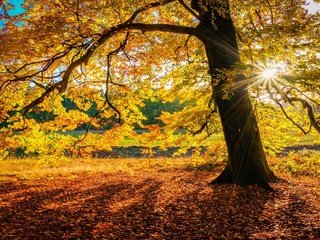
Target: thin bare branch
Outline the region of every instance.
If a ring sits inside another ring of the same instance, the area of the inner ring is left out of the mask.
[[[285,116],[290,122],[298,128],[306,135],[309,132],[305,130],[304,131],[303,127],[302,127],[291,118],[285,110],[283,106],[280,102],[279,100],[274,97],[272,92],[271,91],[270,86],[268,86],[267,89],[267,91],[271,99],[278,105]]]
[[[110,67],[111,65],[111,58],[112,56],[117,54],[121,51],[123,51],[128,41],[129,36],[130,32],[127,32],[125,39],[121,42],[119,47],[116,49],[110,52],[107,56],[107,70],[106,85],[105,83],[106,89],[105,96],[105,100],[103,104],[96,112],[91,118],[85,133],[82,139],[78,140],[75,144],[77,144],[83,141],[87,136],[91,127],[93,119],[97,117],[98,115],[102,110],[104,108],[105,108],[107,104],[111,109],[117,113],[118,117],[118,124],[121,124],[121,113],[111,102],[109,98],[109,83],[111,83],[110,79],[111,79]]]
[[[53,63],[57,60],[62,58],[68,54],[72,49],[71,47],[64,52],[60,52],[54,55],[53,57],[46,61],[42,61],[26,64],[21,67],[16,71],[12,72],[7,68],[7,71],[10,73],[15,75],[14,78],[15,79],[10,79],[5,81],[1,83],[0,88],[0,92],[13,82],[17,82],[24,81],[31,78],[35,77],[38,75],[43,73],[48,70]],[[16,74],[23,69],[28,66],[30,66],[37,63],[44,63],[46,62],[46,64],[39,70],[31,74],[29,74],[22,76],[17,76]]]
[[[297,127],[306,135],[309,131],[310,133],[310,129],[307,131],[305,130],[290,117],[285,110],[283,106],[280,102],[276,101],[275,101],[278,106],[280,106],[281,109],[286,118],[290,121]]]

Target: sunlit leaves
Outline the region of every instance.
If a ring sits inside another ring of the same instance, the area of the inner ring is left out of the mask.
[[[13,19],[20,25],[7,23],[0,33],[0,70],[1,74],[0,117],[3,128],[3,150],[18,146],[27,147],[22,141],[22,135],[29,139],[36,135],[27,151],[36,152],[36,142],[41,146],[50,145],[45,136],[53,136],[62,148],[70,149],[74,144],[74,152],[88,152],[118,144],[124,136],[130,136],[146,142],[152,137],[161,141],[166,146],[181,144],[182,148],[189,146],[208,146],[218,139],[212,139],[221,129],[220,123],[211,94],[216,85],[211,83],[205,51],[202,43],[194,37],[161,32],[125,31],[117,32],[101,45],[98,39],[105,33],[128,20],[134,12],[144,6],[150,6],[150,1],[125,0],[109,1],[88,0],[74,1],[42,0],[24,0],[25,13]],[[306,117],[306,109],[301,109],[298,103],[290,104],[287,99],[280,99],[284,92],[295,97],[303,95],[303,99],[312,99],[316,119],[320,119],[318,113],[319,99],[319,15],[309,15],[305,9],[305,1],[300,0],[294,1],[285,0],[277,1],[244,1],[230,0],[233,19],[237,29],[242,65],[236,68],[220,73],[227,76],[227,83],[221,87],[225,98],[233,97],[229,90],[240,86],[234,85],[234,78],[243,75],[246,84],[250,85],[258,73],[256,66],[270,62],[285,64],[291,70],[282,73],[276,85],[270,84],[269,89],[261,83],[250,87],[251,94],[260,103],[258,113],[264,141],[268,149],[274,152],[284,146],[285,139],[270,133],[276,129],[286,132],[293,124],[284,120],[280,127],[277,123],[280,108],[272,103],[271,98],[266,97],[268,92],[285,107],[292,119],[305,128],[309,126]],[[138,14],[132,22],[155,24],[160,23],[196,27],[199,22],[177,0],[164,6],[150,8]],[[144,104],[144,98],[166,102],[178,101],[184,106],[180,111],[173,113],[163,112],[160,117],[165,124],[160,131],[152,131],[148,134],[135,135],[134,128],[146,128],[142,123],[146,117],[140,112]],[[31,114],[47,114],[51,118],[45,118],[40,121],[32,121],[31,115],[22,117],[23,108],[61,81],[68,67],[89,53],[89,57],[86,61],[74,68],[68,80],[68,87],[63,95],[59,96],[64,88],[57,87],[46,96],[43,102],[31,110]],[[101,135],[89,133],[83,141],[63,136],[58,139],[58,132],[79,129],[85,126],[100,130],[112,125],[117,128],[106,131]],[[121,127],[116,124],[119,117],[106,102],[106,93],[109,101],[121,112]],[[108,55],[117,49],[125,39],[127,42],[124,48],[112,56]],[[73,103],[72,109],[67,109],[64,105],[67,100]],[[205,129],[200,134],[193,136],[200,128]],[[39,146],[39,152],[44,153],[43,149]],[[19,131],[18,137],[13,131]]]

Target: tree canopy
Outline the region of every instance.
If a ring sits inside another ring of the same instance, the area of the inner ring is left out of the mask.
[[[202,42],[210,37],[198,27],[200,20],[190,1],[179,0],[139,1],[110,0],[106,1],[90,0],[25,0],[23,4],[25,12],[16,16],[9,16],[6,12],[10,7],[8,1],[2,1],[1,18],[5,21],[0,34],[0,121],[7,124],[0,129],[1,152],[4,157],[12,149],[23,147],[27,152],[62,153],[69,148],[104,149],[116,144],[126,136],[137,137],[135,126],[145,127],[143,122],[146,118],[141,111],[147,99],[166,102],[179,101],[184,107],[174,112],[163,112],[159,118],[165,124],[164,131],[156,131],[154,136],[165,146],[178,145],[185,146],[210,145],[213,141],[211,135],[220,133],[221,127],[212,93],[219,81],[211,81],[205,49]],[[284,146],[288,140],[280,132],[299,130],[303,134],[320,132],[320,44],[318,34],[320,30],[320,13],[308,14],[305,0],[270,0],[252,1],[230,0],[231,15],[235,26],[241,61],[231,69],[225,71],[228,80],[221,89],[225,98],[233,97],[230,90],[239,87],[233,80],[235,76],[244,76],[246,80],[241,82],[248,87],[258,120],[264,144],[271,153]],[[115,127],[101,134],[88,134],[84,140],[75,139],[57,132],[73,130],[86,123],[98,129],[112,122]],[[44,121],[38,121],[29,114],[42,111],[49,112],[51,117]],[[76,106],[73,110],[63,107],[65,98],[71,99]],[[88,114],[92,103],[96,103],[96,113]],[[220,1],[222,7],[214,10],[224,15],[224,1]],[[217,48],[225,48],[220,43],[212,40],[211,44]],[[206,8],[206,1],[198,1],[201,7]],[[160,127],[148,127],[152,131]]]

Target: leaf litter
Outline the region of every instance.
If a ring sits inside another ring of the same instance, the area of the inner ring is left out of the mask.
[[[274,192],[269,192],[255,186],[243,187],[237,187],[233,185],[219,185],[210,187],[208,183],[219,173],[183,170],[153,172],[140,172],[133,175],[124,173],[100,173],[92,174],[80,173],[73,177],[61,176],[51,179],[4,181],[0,182],[0,239],[182,239],[208,239],[210,234],[215,239],[320,239],[320,229],[319,178],[302,177],[298,178],[289,177],[288,181],[273,184]]]

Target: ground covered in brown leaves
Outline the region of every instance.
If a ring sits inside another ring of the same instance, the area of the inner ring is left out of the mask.
[[[276,192],[268,192],[253,186],[241,189],[231,185],[209,187],[208,184],[217,173],[201,171],[173,170],[153,172],[142,172],[134,174],[120,173],[111,173],[81,174],[59,177],[52,179],[5,181],[0,181],[0,239],[184,239],[208,239],[209,232],[216,239],[320,239],[320,232],[319,178],[291,178],[286,182],[272,184]]]

